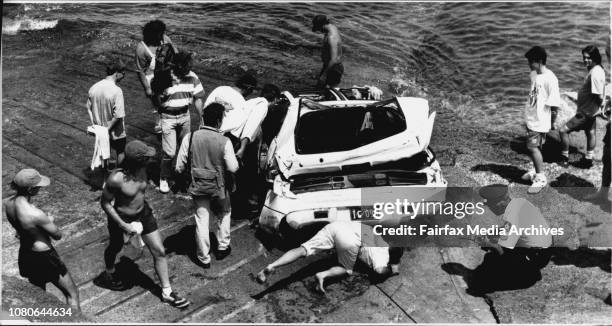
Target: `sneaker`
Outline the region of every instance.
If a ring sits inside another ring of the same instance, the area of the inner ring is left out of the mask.
[[[181,297],[175,292],[170,292],[172,293],[168,296],[164,296],[162,293],[162,302],[166,303],[172,306],[180,309],[184,309],[188,307],[188,306],[192,303],[186,299]]]
[[[588,159],[583,157],[577,164],[577,166],[584,169],[588,169],[592,167],[593,165],[593,161],[592,159]]]
[[[569,157],[568,157],[564,155],[560,155],[560,156],[557,162],[560,166],[565,168],[569,167]]]
[[[169,192],[170,190],[167,180],[161,179],[160,180],[159,187],[159,191],[164,194]]]
[[[101,287],[115,291],[124,291],[130,287],[124,283],[114,274],[110,274],[104,271],[94,280],[94,284]]]
[[[196,265],[197,265],[202,268],[205,269],[209,269],[211,267],[211,263],[210,262],[206,263],[203,262],[198,259],[196,261]]]
[[[534,194],[539,193],[542,189],[544,187],[547,185],[547,181],[545,176],[536,175],[533,180],[531,187],[529,187],[527,192],[530,194]]]
[[[521,176],[521,180],[526,181],[533,181],[533,180],[535,176],[535,171],[529,171],[527,172]]]
[[[222,260],[231,254],[231,246],[229,246],[225,249],[220,249],[216,251],[215,256],[217,260]]]

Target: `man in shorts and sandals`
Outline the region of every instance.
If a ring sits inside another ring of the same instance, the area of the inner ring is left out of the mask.
[[[164,45],[169,45],[174,53],[178,53],[177,49],[170,39],[166,34],[166,25],[160,20],[154,20],[149,22],[142,28],[143,40],[137,45],[135,53],[135,58],[137,70],[140,82],[144,89],[146,95],[150,100],[153,106],[156,117],[156,124],[154,130],[157,134],[162,132],[160,122],[159,109],[160,103],[152,87],[152,82],[156,70],[162,67],[156,67],[157,58],[156,57],[159,49]]]
[[[91,124],[106,127],[109,133],[109,138],[110,148],[116,151],[117,157],[116,165],[118,166],[123,162],[126,142],[125,120],[125,109],[123,93],[121,89],[117,84],[125,77],[126,66],[119,60],[106,65],[106,78],[96,83],[89,89],[88,94],[87,108]],[[106,168],[109,169],[108,162],[105,162]]]
[[[115,273],[115,259],[124,246],[124,234],[131,236],[140,233],[142,239],[149,249],[154,259],[154,267],[161,284],[161,298],[163,302],[178,308],[183,309],[190,305],[189,301],[172,291],[169,278],[167,260],[165,251],[155,218],[149,205],[144,199],[147,182],[146,166],[150,159],[155,156],[155,149],[137,140],[128,143],[126,147],[126,158],[122,168],[113,171],[106,181],[101,200],[101,205],[108,217],[109,243],[104,253],[106,269],[100,276],[98,283],[104,287],[114,290],[125,290],[126,286]]]
[[[527,137],[526,146],[530,157],[534,166],[534,170],[530,170],[522,176],[523,180],[532,182],[531,186],[527,191],[531,194],[538,193],[541,189],[547,185],[547,178],[543,170],[543,159],[541,150],[546,138],[546,134],[550,131],[554,115],[550,112],[557,112],[560,104],[560,97],[558,81],[554,73],[546,67],[547,53],[542,47],[536,46],[528,51],[525,55],[531,70],[530,76],[531,80],[531,85],[528,102],[526,104],[524,114],[526,122],[527,132]]]
[[[582,54],[583,62],[588,71],[587,75],[582,86],[578,92],[577,103],[577,114],[563,126],[559,129],[562,143],[562,151],[560,161],[561,165],[567,167],[569,164],[569,132],[584,130],[586,134],[587,142],[587,150],[586,154],[577,165],[583,168],[590,168],[593,164],[593,160],[594,150],[596,146],[596,117],[601,113],[600,109],[604,100],[605,72],[602,66],[600,54],[598,48],[593,45],[590,45],[582,49]]]
[[[52,240],[58,240],[62,239],[62,233],[54,222],[53,218],[32,204],[32,198],[38,194],[41,188],[50,185],[49,178],[41,175],[35,169],[23,169],[16,174],[10,186],[17,192],[15,194],[3,200],[4,208],[8,221],[16,231],[20,242],[18,261],[20,275],[26,278],[33,284],[45,290],[46,284],[50,282],[59,288],[65,297],[66,303],[76,309],[80,310],[78,290],[70,274],[52,244]]]
[[[340,84],[344,69],[341,60],[342,54],[342,50],[340,34],[337,27],[331,23],[329,19],[324,15],[316,15],[312,21],[312,32],[320,32],[324,34],[322,42],[322,50],[321,57],[323,65],[318,77],[317,82],[317,88],[335,88]]]
[[[274,273],[277,268],[291,263],[301,258],[313,255],[322,251],[335,249],[338,261],[338,265],[324,271],[316,273],[317,291],[325,293],[324,286],[325,279],[330,278],[351,275],[358,259],[367,265],[374,273],[374,277],[386,276],[397,274],[399,261],[403,252],[403,248],[392,248],[383,245],[373,246],[377,240],[367,237],[372,235],[371,228],[358,222],[352,221],[335,221],[328,224],[309,240],[298,247],[287,252],[274,262],[268,265],[256,275],[257,282],[265,283],[268,275]]]

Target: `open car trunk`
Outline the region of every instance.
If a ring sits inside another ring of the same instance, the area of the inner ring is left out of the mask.
[[[295,175],[341,171],[351,166],[367,166],[371,167],[408,158],[424,151],[429,144],[436,112],[429,114],[428,102],[424,99],[408,97],[400,97],[378,102],[366,101],[352,101],[316,102],[304,99],[301,100],[296,114],[293,134],[287,134],[275,153],[275,157],[279,170],[287,180]]]

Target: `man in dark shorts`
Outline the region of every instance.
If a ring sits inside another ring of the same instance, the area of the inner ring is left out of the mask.
[[[28,278],[31,283],[46,290],[46,284],[50,282],[59,288],[64,295],[68,305],[80,310],[78,290],[67,269],[52,245],[51,239],[58,240],[62,238],[62,233],[55,224],[53,218],[42,211],[31,203],[32,198],[38,193],[41,187],[47,187],[50,183],[49,178],[41,175],[35,169],[23,169],[16,174],[10,186],[17,192],[3,201],[7,219],[14,228],[20,241],[18,263],[21,276]]]
[[[584,130],[586,134],[587,142],[587,151],[585,155],[578,165],[583,168],[590,168],[593,164],[593,157],[596,144],[596,118],[600,111],[604,99],[605,75],[605,70],[603,69],[601,56],[597,47],[591,45],[582,49],[582,54],[583,62],[588,71],[582,86],[578,92],[577,103],[577,114],[560,129],[560,133],[562,144],[561,166],[569,166],[569,132]]]
[[[122,290],[126,287],[115,274],[115,260],[117,255],[121,250],[124,244],[124,234],[131,235],[137,234],[142,225],[141,232],[142,239],[149,249],[153,257],[155,270],[161,282],[162,292],[162,301],[178,308],[183,309],[190,305],[189,301],[172,291],[169,279],[167,261],[165,251],[155,218],[150,207],[144,198],[147,182],[146,166],[149,159],[155,156],[155,149],[135,139],[126,145],[126,157],[122,169],[113,170],[106,181],[101,200],[102,207],[108,217],[108,228],[110,237],[109,244],[104,253],[106,271],[102,273],[100,282],[103,286],[113,290]]]
[[[342,52],[341,40],[339,32],[336,26],[330,23],[329,19],[324,15],[316,15],[312,21],[312,32],[320,32],[324,34],[322,42],[322,52],[321,57],[323,64],[323,66],[317,80],[317,87],[322,88],[328,87],[333,88],[337,87],[340,83],[344,70],[343,66],[341,62]]]
[[[124,158],[124,154],[126,142],[125,121],[125,110],[123,93],[121,89],[117,84],[124,78],[126,66],[119,60],[117,60],[108,64],[106,68],[106,77],[89,88],[87,106],[91,124],[101,126],[108,128],[109,134],[110,147],[116,151],[117,155],[117,165],[120,165]],[[106,161],[106,169],[108,165]]]

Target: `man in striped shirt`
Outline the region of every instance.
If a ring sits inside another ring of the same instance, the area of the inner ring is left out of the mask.
[[[199,116],[201,116],[203,99],[205,93],[201,83],[196,74],[191,71],[192,61],[192,54],[184,52],[179,52],[175,57],[173,61],[174,66],[171,72],[167,78],[171,79],[171,86],[164,91],[160,99],[162,104],[161,113],[162,145],[163,155],[160,170],[160,192],[165,193],[169,192],[168,179],[172,172],[172,168],[171,163],[177,152],[177,145],[186,134],[190,132],[190,120],[189,107],[194,104]]]

